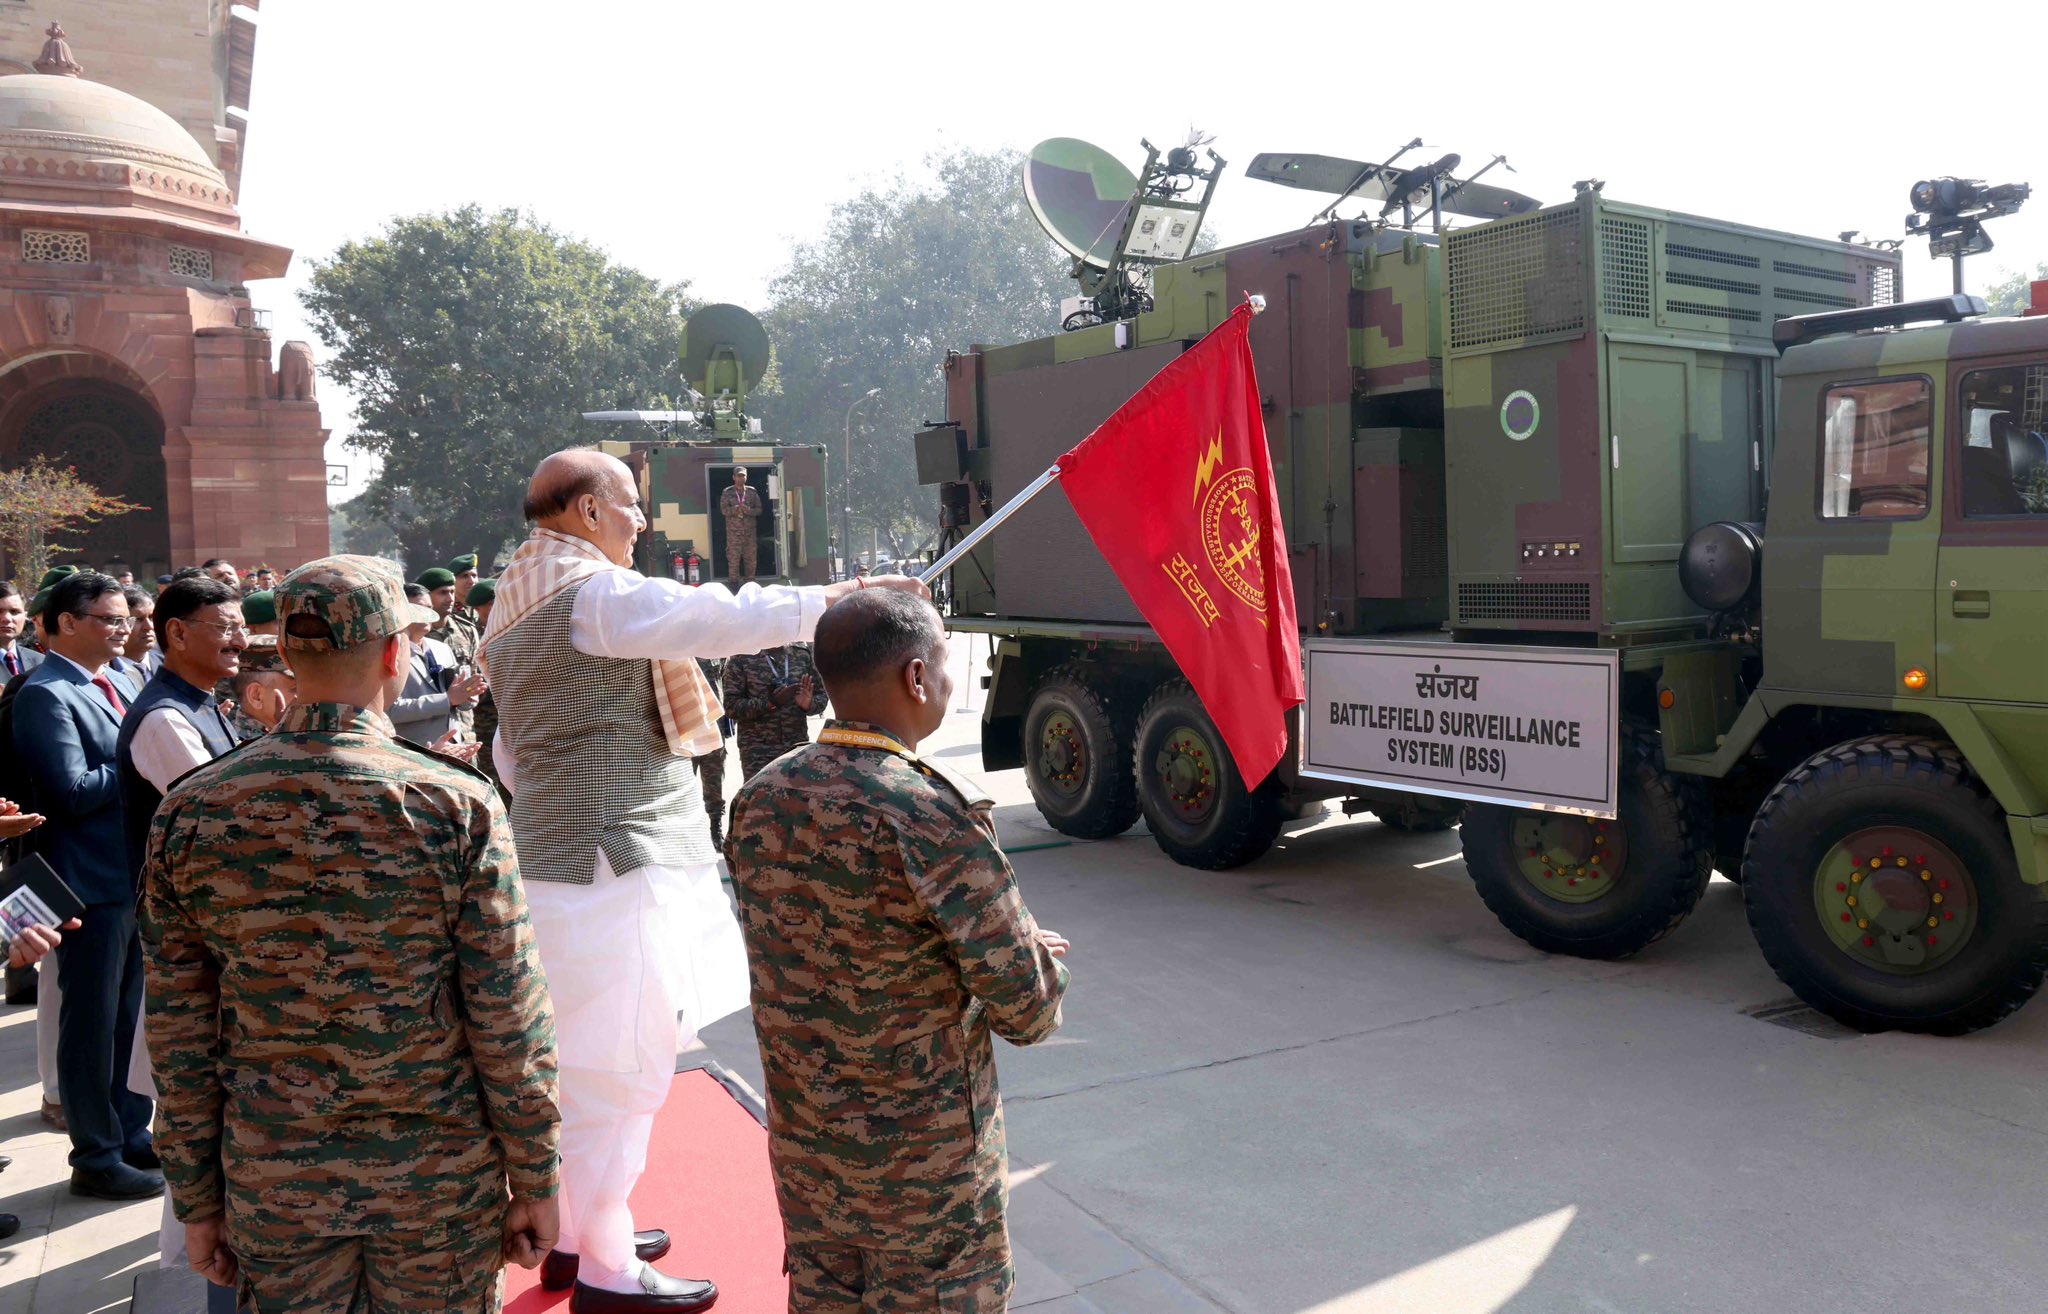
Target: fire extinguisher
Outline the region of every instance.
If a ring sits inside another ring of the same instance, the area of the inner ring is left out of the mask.
[[[698,554],[693,551],[688,556],[686,562],[686,582],[691,585],[699,585],[702,581],[701,577],[702,559]]]

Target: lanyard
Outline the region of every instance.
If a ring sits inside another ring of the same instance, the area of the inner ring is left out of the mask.
[[[792,656],[786,647],[781,649],[782,663],[780,670],[776,672],[778,680],[787,684],[792,666]],[[772,671],[774,668],[774,658],[771,654],[769,658]]]
[[[914,751],[891,737],[883,734],[840,727],[827,727],[819,733],[817,742],[823,744],[878,749],[895,753],[915,761],[916,755]]]

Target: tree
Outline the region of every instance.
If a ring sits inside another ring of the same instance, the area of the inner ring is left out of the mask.
[[[349,445],[381,457],[382,469],[363,494],[349,503],[352,542],[379,519],[394,533],[409,564],[435,566],[464,551],[492,554],[521,535],[524,486],[536,461],[584,431],[581,411],[637,407],[677,390],[677,345],[686,306],[684,284],[667,285],[611,262],[603,252],[510,209],[491,213],[469,206],[447,213],[396,218],[375,238],[348,243],[314,266],[309,288],[301,294],[317,335],[331,352],[325,371],[355,396],[357,421]]]
[[[2016,272],[1990,286],[1985,293],[1985,299],[1992,315],[2016,315],[2032,304],[2031,283],[2038,280],[2048,280],[2048,262],[2042,262],[2032,273]]]
[[[57,542],[59,536],[111,517],[146,508],[103,493],[79,477],[73,467],[61,466],[38,454],[24,467],[0,471],[0,549],[5,551],[14,569],[14,581],[28,595],[58,556],[75,553],[78,548]]]
[[[948,350],[1039,336],[1056,328],[1058,299],[1072,292],[1067,260],[1032,219],[1018,183],[1022,156],[1014,151],[962,151],[926,160],[932,181],[871,187],[835,207],[823,238],[796,247],[788,267],[771,282],[767,322],[776,347],[781,394],[761,406],[768,431],[781,440],[825,444],[832,455],[832,533],[839,531],[841,445],[846,407],[873,387],[882,392],[854,414],[851,493],[856,543],[864,544],[873,526],[898,556],[909,553],[937,522],[931,491],[917,488],[911,435],[925,420],[945,413],[941,363]]]

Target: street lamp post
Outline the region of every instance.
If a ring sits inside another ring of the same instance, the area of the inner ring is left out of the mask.
[[[841,549],[843,556],[843,577],[850,577],[853,572],[852,556],[853,552],[850,529],[851,507],[851,420],[854,410],[866,401],[880,394],[879,387],[870,389],[850,403],[846,410],[843,431],[841,489],[842,512],[841,517]]]

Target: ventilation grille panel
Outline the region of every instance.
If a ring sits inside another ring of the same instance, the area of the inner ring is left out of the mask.
[[[1652,319],[1650,236],[1648,224],[1603,215],[1600,221],[1602,308],[1607,314],[1645,320]]]
[[[1506,221],[1499,220],[1450,233],[1446,243],[1453,350],[1473,350],[1583,332],[1586,318],[1581,213],[1575,206]]]
[[[1461,627],[1490,621],[1535,622],[1587,622],[1591,620],[1591,585],[1587,582],[1522,582],[1460,582],[1457,587],[1457,617]]]
[[[171,245],[168,254],[168,269],[174,275],[209,281],[213,278],[213,267],[211,253],[205,250],[179,245]]]
[[[1891,265],[1873,264],[1869,270],[1869,296],[1871,305],[1890,305],[1896,303],[1898,296],[1898,271]]]

